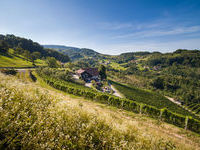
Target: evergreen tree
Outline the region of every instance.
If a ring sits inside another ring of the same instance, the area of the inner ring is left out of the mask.
[[[5,41],[1,40],[0,43],[0,52],[5,53],[7,53],[9,48],[7,43]]]
[[[106,71],[106,67],[103,65],[102,64],[99,68],[99,73],[101,80],[103,80],[107,78]]]

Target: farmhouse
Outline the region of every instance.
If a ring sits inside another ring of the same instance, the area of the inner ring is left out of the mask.
[[[76,74],[84,80],[84,81],[89,82],[92,80],[98,81],[99,79],[99,73],[98,68],[82,68],[84,69],[80,69],[76,71]]]

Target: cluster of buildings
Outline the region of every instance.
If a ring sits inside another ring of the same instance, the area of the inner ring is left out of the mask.
[[[100,80],[98,68],[84,68],[80,69],[76,71],[76,75],[80,76],[78,77],[84,80],[86,82],[91,82],[89,81],[93,80],[97,82],[101,81]]]
[[[83,68],[81,69],[80,69],[75,72],[78,77],[83,80],[87,83],[92,84],[91,81],[93,80],[95,81],[94,85],[92,86],[96,85],[95,86],[96,89],[101,91],[104,92],[110,93],[112,90],[109,84],[109,86],[103,86],[103,83],[101,82],[99,73],[98,68]]]

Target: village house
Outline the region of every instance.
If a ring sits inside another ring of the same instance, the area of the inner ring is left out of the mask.
[[[152,68],[156,71],[160,70],[161,68],[161,66],[155,66]]]
[[[83,68],[78,70],[77,69],[76,74],[86,82],[90,82],[92,80],[99,81],[99,73],[98,68]]]

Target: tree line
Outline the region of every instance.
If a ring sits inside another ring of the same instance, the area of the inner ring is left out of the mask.
[[[58,60],[64,63],[70,61],[70,58],[66,55],[51,49],[46,49],[41,46],[41,45],[36,42],[33,42],[32,40],[15,36],[16,35],[0,35],[0,52],[3,53],[7,53],[10,47],[11,48],[13,49],[15,54],[19,54],[24,56],[26,58],[30,60],[34,63],[34,60],[44,57],[45,58],[49,57],[53,57]]]

